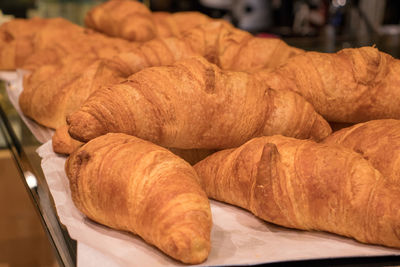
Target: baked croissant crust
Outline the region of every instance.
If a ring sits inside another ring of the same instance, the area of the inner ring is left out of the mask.
[[[147,42],[143,45],[134,49],[130,52],[119,54],[111,58],[101,58],[90,56],[70,56],[65,58],[61,64],[44,65],[36,69],[30,74],[24,76],[24,88],[19,101],[20,106],[24,114],[44,126],[55,129],[66,124],[66,116],[77,110],[92,92],[103,86],[111,85],[124,80],[132,74],[147,67],[172,64],[177,60],[193,56],[193,54],[185,45],[182,41],[176,38],[166,38],[164,39],[154,40]]]
[[[17,68],[17,66],[21,66],[26,58],[33,52],[33,38],[35,33],[43,28],[46,24],[52,20],[49,19],[34,18],[30,19],[14,19],[8,22],[1,24],[0,29],[0,70],[12,70]]]
[[[196,53],[203,56],[209,61],[217,65],[221,68],[226,70],[247,71],[254,71],[260,69],[273,69],[285,63],[292,57],[299,54],[301,54],[305,51],[288,45],[283,41],[276,38],[262,38],[256,37],[245,31],[232,27],[230,24],[219,21],[209,23],[200,25],[186,32],[181,39]]]
[[[122,134],[109,134],[95,139],[86,144],[70,155],[66,162],[65,168],[70,184],[72,198],[77,208],[92,220],[118,230],[129,231],[143,238],[146,242],[155,246],[168,255],[185,263],[195,264],[204,261],[208,256],[210,249],[210,233],[212,225],[211,213],[208,198],[198,183],[196,173],[191,166],[165,149],[135,137]]]
[[[159,37],[180,37],[186,31],[197,26],[211,22],[216,20],[198,12],[178,12],[174,13],[162,12],[151,12],[146,6],[141,3],[136,1],[120,0],[110,0],[94,7],[86,14],[85,21],[86,26],[110,36],[117,37],[132,41],[137,41],[141,42],[150,40]]]
[[[171,66],[147,68],[129,77],[125,82],[109,87],[104,87],[94,92],[79,110],[67,117],[70,135],[76,139],[85,142],[109,132],[120,132],[133,135],[166,147],[183,148],[187,149],[196,148],[216,149],[239,146],[253,137],[267,134],[290,133],[303,138],[321,139],[329,135],[331,130],[327,122],[313,110],[312,106],[299,96],[289,91],[284,93],[268,89],[250,74],[243,72],[222,71],[215,65],[200,57],[180,61]],[[287,118],[286,122],[280,118]]]
[[[27,68],[34,69],[33,73],[24,78],[24,91],[21,96],[20,102],[21,108],[25,115],[31,118],[40,124],[55,129],[65,124],[66,116],[77,109],[87,98],[91,93],[100,87],[116,83],[147,67],[171,65],[176,61],[192,57],[198,53],[203,54],[224,68],[244,68],[272,67],[280,63],[274,60],[274,54],[282,62],[287,59],[288,53],[279,55],[283,50],[276,49],[275,45],[283,42],[278,40],[270,40],[259,38],[259,41],[247,42],[248,38],[255,39],[249,34],[236,29],[222,22],[214,22],[207,26],[205,25],[198,29],[191,30],[185,38],[180,39],[172,37],[152,40],[140,45],[131,47],[131,51],[113,56],[113,48],[109,53],[94,55],[90,53],[84,56],[73,52],[67,52],[61,63],[55,64],[60,61],[58,54],[63,54],[64,52],[49,53],[46,49],[46,54],[42,56],[39,52],[25,62]],[[249,46],[260,42],[265,44],[263,56],[252,56],[245,51],[252,51]],[[243,51],[237,54],[231,54],[235,51]],[[241,62],[241,59],[247,59],[247,63]],[[241,63],[237,65],[233,64],[236,60]],[[41,55],[40,60],[32,60]],[[284,44],[289,50],[295,50]],[[216,57],[209,56],[215,53]],[[44,65],[44,62],[53,63]],[[299,115],[306,114],[300,111]],[[60,48],[58,50],[65,51]]]
[[[55,22],[50,24],[37,33],[34,38],[34,53],[26,59],[22,67],[24,69],[34,70],[41,66],[48,64],[60,64],[65,57],[72,55],[78,57],[110,58],[120,53],[126,52],[130,51],[136,47],[136,44],[122,39],[108,37],[99,33],[93,32],[92,30],[86,29],[67,21],[63,19],[57,18],[57,23]]]
[[[306,140],[301,140],[280,136],[256,138],[235,149],[230,149],[217,152],[196,164],[194,167],[199,176],[201,184],[209,197],[241,207],[250,211],[258,217],[269,222],[283,226],[297,229],[326,231],[353,238],[362,242],[400,248],[400,201],[398,197],[400,193],[399,185],[390,182],[366,160],[361,155],[341,146],[321,144]]]
[[[337,144],[351,149],[359,153],[373,165],[378,170],[382,173],[384,177],[398,183],[400,182],[400,120],[386,119],[374,120],[348,127],[335,132],[324,140],[323,143],[328,144]]]
[[[313,52],[304,53],[289,59],[287,63],[272,72],[268,71],[262,71],[258,73],[271,88],[292,90],[299,93],[308,100],[323,117],[329,121],[349,123],[355,123],[378,119],[400,119],[400,90],[400,61],[373,47],[363,47],[359,48],[345,49],[333,54]]]
[[[85,17],[85,26],[114,37],[118,37],[132,41],[146,41],[155,38],[157,34],[155,24],[152,18],[152,13],[146,6],[139,2],[126,0],[111,0],[98,5],[88,11]]]
[[[19,106],[24,114],[44,126],[55,129],[66,124],[66,116],[71,113],[77,110],[92,92],[103,86],[110,85],[118,82],[124,80],[127,74],[121,65],[114,61],[105,60],[99,60],[87,56],[75,61],[76,57],[73,57],[66,61],[64,65],[47,65],[40,68],[36,71],[24,77],[24,89],[21,94],[19,100]],[[52,79],[45,79],[50,76]]]
[[[62,126],[57,129],[52,137],[52,147],[54,152],[57,153],[66,155],[70,155],[71,154],[76,150],[83,145],[83,143],[70,137],[69,133],[68,132],[68,127],[69,126],[66,125]]]
[[[0,69],[12,69],[21,68],[29,70],[34,70],[41,66],[48,64],[59,64],[67,55],[78,55],[83,58],[88,56],[102,58],[109,58],[119,53],[132,50],[135,46],[134,44],[122,39],[108,37],[103,35],[81,27],[61,18],[53,18],[51,19],[34,19],[23,21],[17,20],[18,24],[12,21],[4,26],[0,26]],[[25,27],[32,30],[29,35]],[[17,32],[20,28],[21,32]]]
[[[134,41],[146,41],[154,38],[177,37],[181,38],[194,52],[205,57],[211,62],[225,69],[246,71],[263,68],[273,68],[285,62],[291,57],[305,51],[289,46],[280,39],[270,38],[258,38],[247,32],[235,28],[229,23],[223,20],[213,19],[198,12],[179,12],[175,13],[159,12],[152,13],[143,5],[137,2],[124,0],[112,0],[97,6],[87,13],[85,22],[87,26],[115,37],[119,37]],[[135,27],[135,23],[145,25],[141,27]]]

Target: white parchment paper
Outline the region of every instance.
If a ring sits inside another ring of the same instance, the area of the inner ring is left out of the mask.
[[[400,250],[378,246],[362,244],[351,239],[327,233],[298,231],[273,225],[260,220],[245,210],[211,200],[211,207],[213,218],[213,227],[211,235],[212,248],[209,257],[201,266],[244,265],[311,259],[321,259],[343,257],[378,256],[400,255]],[[74,205],[71,198],[68,180],[64,171],[64,165],[66,158],[53,152],[50,137],[37,151],[42,159],[42,168],[56,206],[57,212],[62,223],[66,226],[71,237],[78,241],[78,266],[111,266],[182,266],[184,265],[168,257],[154,247],[147,244],[140,238],[129,233],[114,230],[96,223],[86,218]],[[9,83],[18,89],[8,89],[10,100],[18,109],[17,101],[22,84],[17,79]],[[37,124],[28,119],[25,121],[35,136],[46,137],[49,133],[47,128],[28,124]]]

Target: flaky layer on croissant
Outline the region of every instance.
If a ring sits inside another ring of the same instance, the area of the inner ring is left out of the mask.
[[[91,93],[101,87],[120,82],[138,71],[147,67],[173,64],[177,60],[194,55],[181,40],[174,37],[150,41],[130,52],[120,54],[111,58],[100,58],[88,55],[83,57],[74,55],[64,58],[62,64],[50,65],[43,65],[24,77],[24,89],[19,102],[23,113],[40,124],[54,129],[66,124],[66,116],[78,109]]]
[[[151,12],[146,6],[139,2],[126,0],[110,0],[94,7],[86,14],[85,21],[86,26],[108,35],[121,38],[132,41],[137,41],[141,42],[150,40],[159,37],[179,37],[186,31],[197,26],[211,22],[216,20],[198,12],[179,12],[175,13],[161,12]]]
[[[251,71],[263,68],[265,69],[274,68],[284,63],[290,58],[305,51],[289,46],[281,40],[254,37],[249,33],[235,28],[227,22],[221,21],[211,21],[205,24],[205,22],[195,26],[190,23],[186,23],[180,27],[185,29],[181,35],[177,38],[170,37],[158,38],[144,43],[138,46],[132,53],[136,56],[126,60],[127,67],[132,69],[131,74],[141,69],[141,64],[145,67],[164,65],[171,64],[170,58],[177,60],[195,55],[199,55],[204,57],[211,62],[226,70]],[[177,20],[182,20],[192,14],[183,12],[171,15]]]
[[[123,38],[132,41],[146,41],[155,38],[157,35],[155,24],[152,18],[152,13],[146,6],[139,2],[126,0],[110,0],[94,7],[85,15],[85,26],[106,34],[110,36]]]
[[[87,26],[113,36],[133,40],[146,41],[156,37],[180,37],[196,53],[205,57],[210,61],[224,69],[237,70],[252,70],[262,68],[273,68],[285,62],[292,56],[303,52],[303,50],[291,47],[281,40],[277,39],[257,38],[249,33],[235,28],[226,21],[213,19],[198,12],[179,12],[175,13],[157,12],[152,13],[143,5],[137,2],[124,0],[112,0],[97,6],[88,13],[86,19]],[[138,28],[134,23],[146,25]]]
[[[54,18],[50,19],[37,19],[27,20],[22,23],[14,23],[11,21],[9,27],[0,27],[0,69],[13,69],[20,68],[32,70],[47,64],[58,64],[67,56],[72,54],[82,57],[88,56],[101,58],[104,57],[109,58],[119,53],[132,50],[135,45],[125,40],[108,37],[103,35],[81,27],[61,18]],[[28,30],[23,30],[18,34],[14,33],[23,26],[33,29],[31,33],[24,33]]]
[[[400,183],[400,120],[386,119],[382,120],[375,120],[363,123],[360,123],[350,127],[344,128],[334,133],[326,138],[322,143],[329,144],[338,144],[351,149],[361,154],[367,160],[388,179],[394,182]]]
[[[62,126],[57,129],[52,137],[52,147],[54,152],[60,154],[69,155],[73,153],[76,150],[83,145],[83,143],[70,137],[68,133],[68,127],[69,126],[66,125]]]
[[[129,77],[127,81],[110,87],[105,87],[94,92],[80,109],[68,117],[69,131],[72,137],[81,141],[87,141],[108,132],[121,132],[137,136],[165,147],[184,148],[198,148],[217,149],[237,146],[256,136],[283,133],[305,138],[321,139],[330,134],[330,128],[327,122],[323,120],[303,98],[289,91],[285,92],[270,90],[248,73],[240,72],[223,71],[203,58],[197,57],[180,61],[171,66],[147,68]]]
[[[117,61],[100,60],[89,57],[72,57],[66,61],[64,65],[47,65],[40,68],[36,71],[24,77],[24,89],[19,98],[19,106],[24,114],[44,126],[55,129],[66,124],[65,120],[67,115],[77,110],[93,91],[97,90],[99,87],[113,84],[123,80],[126,76],[122,67]]]
[[[326,145],[305,140],[301,140],[279,136],[256,138],[237,148],[217,152],[194,166],[203,187],[210,198],[229,203],[246,209],[262,219],[283,226],[297,229],[326,231],[353,238],[364,243],[378,244],[400,248],[400,186],[389,181],[366,160],[360,155],[346,148],[336,145]]]
[[[148,243],[154,245],[168,255],[185,263],[200,263],[206,259],[210,250],[210,233],[212,225],[211,213],[208,198],[198,183],[196,173],[191,166],[165,149],[134,137],[122,134],[109,134],[100,137],[86,144],[71,155],[66,162],[65,169],[70,182],[72,198],[77,208],[93,220],[112,228],[131,232],[140,236]]]
[[[258,69],[273,69],[288,61],[288,59],[296,55],[304,52],[303,50],[289,46],[283,40],[272,38],[262,38],[256,37],[245,31],[233,27],[227,23],[219,22],[213,22],[198,26],[183,34],[182,40],[189,45],[194,52],[205,57],[206,59],[222,68],[227,70],[248,71],[254,71]]]
[[[307,99],[323,117],[329,121],[351,123],[356,123],[376,119],[383,119],[387,118],[400,119],[400,89],[400,61],[384,53],[373,47],[361,47],[363,48],[345,49],[333,54],[310,52],[302,54],[292,58],[284,65],[272,72],[268,71],[262,71],[257,74],[271,87],[277,89],[286,89],[296,91]]]
[[[131,51],[132,49],[136,48],[136,44],[122,39],[109,37],[78,26],[59,18],[59,23],[53,23],[37,33],[34,40],[34,53],[26,59],[26,60],[21,68],[32,70],[36,69],[41,66],[48,64],[58,64],[62,62],[64,58],[70,55],[78,57],[110,58],[120,53]]]
[[[51,19],[31,18],[33,19],[15,19],[8,22],[1,24],[0,29],[0,70],[12,70],[17,68],[17,66],[21,66],[26,58],[33,52],[33,38],[35,33],[43,28],[48,23],[52,21]]]

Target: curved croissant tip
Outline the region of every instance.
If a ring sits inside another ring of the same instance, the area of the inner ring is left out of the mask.
[[[332,129],[327,121],[320,116],[318,116],[316,120],[315,120],[311,130],[311,135],[312,133],[311,139],[312,139],[319,142],[327,137],[332,133]]]
[[[78,111],[73,113],[67,117],[67,123],[69,127],[68,132],[71,137],[79,141],[83,142],[87,142],[97,137],[106,133],[106,131],[103,126],[95,117],[88,113],[83,111]]]
[[[194,238],[191,240],[182,240],[181,237],[175,236],[176,237],[171,236],[167,245],[166,250],[167,254],[179,260],[184,263],[189,264],[198,264],[204,262],[207,258],[209,254],[210,250],[210,242],[205,239],[201,237]]]

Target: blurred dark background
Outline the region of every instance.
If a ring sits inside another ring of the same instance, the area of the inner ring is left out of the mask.
[[[141,0],[154,11],[167,11],[172,12],[196,10],[215,18],[224,18],[240,28],[261,36],[282,38],[289,44],[306,49],[328,52],[333,52],[346,47],[357,47],[367,45],[375,45],[380,49],[400,58],[400,0],[394,0]],[[34,16],[49,17],[61,16],[82,25],[84,15],[92,6],[104,2],[100,0],[0,0],[0,8],[4,14],[10,14],[16,17],[30,17]]]

